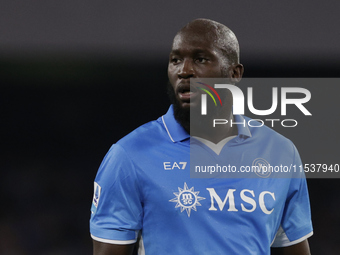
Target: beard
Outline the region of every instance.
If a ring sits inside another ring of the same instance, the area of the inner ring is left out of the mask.
[[[176,97],[176,95],[174,89],[169,81],[168,80],[167,87],[167,93],[169,97],[170,101],[173,106],[174,112],[174,116],[177,122],[189,133],[190,133],[190,109],[189,107],[185,108],[182,108],[180,104],[180,103]]]
[[[207,106],[210,110],[208,115],[202,115],[200,107],[197,106],[202,104],[198,103],[196,106],[192,106],[183,108],[180,102],[176,96],[174,89],[168,80],[167,87],[167,93],[169,97],[170,101],[173,106],[175,120],[191,135],[195,136],[204,137],[204,135],[211,133],[211,124],[214,119],[223,119],[230,118],[231,114],[232,106],[232,97],[230,98],[231,95],[220,93],[221,97],[229,99],[227,101],[223,101],[223,105],[228,105],[227,102],[231,102],[229,106],[220,107],[216,107],[212,100],[208,100]],[[229,93],[228,91],[224,93]]]
[[[183,108],[180,102],[177,98],[174,89],[168,80],[167,87],[167,93],[169,97],[170,101],[173,106],[174,114],[174,118],[189,134],[194,135],[197,133],[201,133],[205,127],[210,127],[206,124],[212,122],[212,118],[219,113],[219,108],[214,107],[212,100],[208,101],[208,106],[212,113],[208,116],[209,115],[202,115],[199,107],[192,107],[194,106]]]

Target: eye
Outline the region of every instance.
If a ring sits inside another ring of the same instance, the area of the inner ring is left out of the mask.
[[[209,60],[206,58],[200,57],[196,59],[197,62],[203,64],[207,62]]]
[[[177,64],[181,62],[181,59],[177,57],[172,57],[170,60],[171,63],[173,64]]]

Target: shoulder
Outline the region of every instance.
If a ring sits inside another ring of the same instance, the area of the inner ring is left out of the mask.
[[[151,121],[137,128],[130,133],[119,140],[116,144],[128,154],[132,154],[138,151],[138,153],[146,150],[151,147],[158,146],[162,144],[170,141],[169,139],[162,121],[162,116],[156,120]]]
[[[286,137],[260,122],[254,119],[252,119],[248,117],[244,117],[244,119],[245,119],[251,134],[253,138],[258,139],[267,144],[267,145],[273,143],[277,144],[281,144],[283,146],[294,147],[294,145],[292,141]]]
[[[281,159],[287,163],[289,162],[293,164],[300,164],[301,159],[297,149],[293,142],[289,139],[271,128],[261,123],[247,117],[243,117],[248,125],[249,130],[251,134],[251,138],[249,139],[249,143],[253,144],[256,149],[260,151],[264,151],[268,154],[271,155],[277,159]]]
[[[107,178],[113,180],[117,179],[119,175],[121,179],[131,175],[134,175],[134,170],[136,166],[135,161],[138,161],[138,159],[143,158],[149,149],[154,146],[162,140],[166,140],[164,137],[164,128],[161,122],[161,118],[158,119],[147,123],[137,128],[133,131],[112,145],[108,152],[106,154],[99,168],[98,175],[97,177],[101,177],[101,175],[105,175],[107,177],[101,179]]]

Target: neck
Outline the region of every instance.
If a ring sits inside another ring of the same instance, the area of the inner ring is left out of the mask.
[[[222,140],[228,137],[232,136],[237,135],[238,131],[236,125],[232,125],[233,117],[231,107],[223,110],[223,112],[220,111],[214,114],[207,116],[200,116],[196,119],[195,117],[191,118],[190,129],[190,135],[199,137],[210,141],[216,144]],[[225,118],[214,126],[214,119],[221,119],[220,115],[221,116],[230,116]],[[187,127],[182,126],[185,128]]]

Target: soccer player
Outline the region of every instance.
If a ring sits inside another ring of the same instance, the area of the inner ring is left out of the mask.
[[[312,228],[308,193],[305,178],[190,178],[190,141],[194,141],[193,145],[216,157],[216,162],[228,162],[233,166],[250,165],[258,160],[263,164],[277,165],[284,164],[301,164],[299,155],[294,145],[287,139],[267,127],[255,128],[239,124],[247,117],[232,115],[232,101],[230,94],[222,95],[224,114],[238,125],[224,125],[216,133],[204,127],[195,129],[195,134],[190,133],[190,110],[198,108],[198,90],[190,86],[190,78],[228,78],[236,83],[242,78],[243,68],[239,61],[239,46],[234,33],[224,25],[207,19],[198,19],[189,23],[175,35],[168,63],[169,93],[172,104],[165,115],[138,128],[111,147],[98,170],[94,185],[94,196],[91,210],[90,231],[93,239],[95,255],[135,254],[138,246],[138,254],[243,254],[290,254],[305,255],[310,254],[307,238],[312,235]]]

